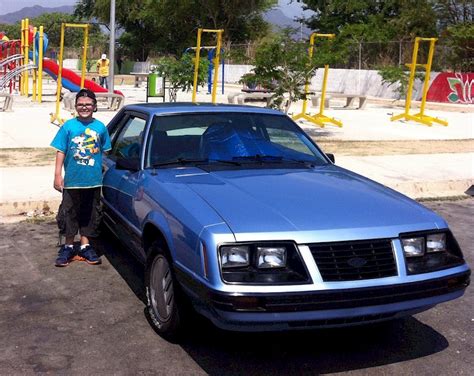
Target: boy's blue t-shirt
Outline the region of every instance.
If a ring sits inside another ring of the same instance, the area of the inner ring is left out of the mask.
[[[103,123],[95,119],[87,123],[74,118],[65,122],[59,130],[50,145],[65,154],[64,168],[65,172],[64,181],[64,188],[90,188],[97,187],[102,185],[102,153],[111,149],[110,137],[107,129]]]

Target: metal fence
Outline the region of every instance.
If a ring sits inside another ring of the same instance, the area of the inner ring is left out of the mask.
[[[331,68],[352,69],[378,69],[389,66],[397,66],[411,63],[414,41],[399,40],[401,41],[379,42],[372,42],[356,41],[344,44],[344,49],[341,61],[335,64],[331,64]],[[253,64],[258,46],[255,42],[244,44],[228,44],[224,46],[224,56],[226,64]],[[438,40],[435,46],[435,50],[432,69],[438,71],[443,71],[453,69],[462,64],[466,66],[465,62],[456,62],[453,58],[453,47],[443,43],[443,40]],[[82,54],[82,49],[78,48],[65,48],[64,53],[64,59],[70,59],[81,58]],[[428,53],[429,43],[421,43],[418,54],[418,63],[422,64],[426,62]],[[104,51],[94,46],[89,46],[87,55],[89,60],[97,60]],[[53,48],[49,48],[46,54],[47,57],[57,59],[58,49]],[[155,59],[160,56],[154,52],[150,52],[150,59]],[[316,48],[314,54],[318,54]],[[474,57],[470,58],[474,61]],[[124,61],[128,61],[125,57]]]

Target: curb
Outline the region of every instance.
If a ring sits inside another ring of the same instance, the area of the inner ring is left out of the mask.
[[[474,183],[474,179],[466,179],[462,180],[451,180],[423,182],[400,182],[389,184],[385,184],[387,187],[399,192],[413,199],[444,199],[448,197],[470,196],[469,190],[473,190]],[[8,217],[12,217],[35,211],[46,212],[57,212],[62,199],[51,198],[53,199],[41,200],[20,201],[4,202],[0,203],[0,223],[5,223]]]
[[[4,218],[2,217],[21,215],[32,211],[53,212],[57,212],[62,199],[48,199],[46,200],[17,201],[5,202],[0,203],[0,222],[2,222]]]

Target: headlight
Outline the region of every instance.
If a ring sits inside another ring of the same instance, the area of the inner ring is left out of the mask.
[[[403,248],[406,256],[408,257],[412,257],[423,256],[425,252],[425,238],[423,237],[414,237],[412,238],[406,238],[402,239]]]
[[[249,246],[225,246],[221,248],[221,262],[222,268],[227,268],[244,267],[249,265]]]
[[[281,268],[286,266],[286,262],[287,256],[286,249],[283,247],[257,247],[257,267],[262,269],[275,268]]]
[[[444,233],[441,233],[437,234],[431,234],[427,235],[426,249],[427,253],[437,252],[441,252],[446,251],[446,234]]]
[[[433,232],[404,234],[400,234],[401,240],[406,261],[407,274],[410,275],[431,272],[457,266],[464,264],[463,256],[459,246],[453,235],[448,229],[443,232]]]
[[[263,242],[232,244],[224,244],[219,247],[219,257],[222,280],[227,283],[238,283],[256,285],[297,284],[310,283],[311,280],[295,243],[290,241]]]

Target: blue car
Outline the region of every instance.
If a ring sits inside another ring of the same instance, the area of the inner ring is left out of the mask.
[[[164,336],[177,336],[192,313],[200,313],[222,329],[241,331],[267,331],[342,326],[383,321],[421,312],[443,302],[462,296],[470,281],[470,270],[453,235],[442,218],[418,203],[386,187],[334,164],[334,156],[325,154],[288,116],[274,110],[248,106],[178,103],[128,105],[117,114],[108,126],[113,148],[104,159],[104,221],[112,231],[145,266],[145,282],[148,310],[155,329]]]

